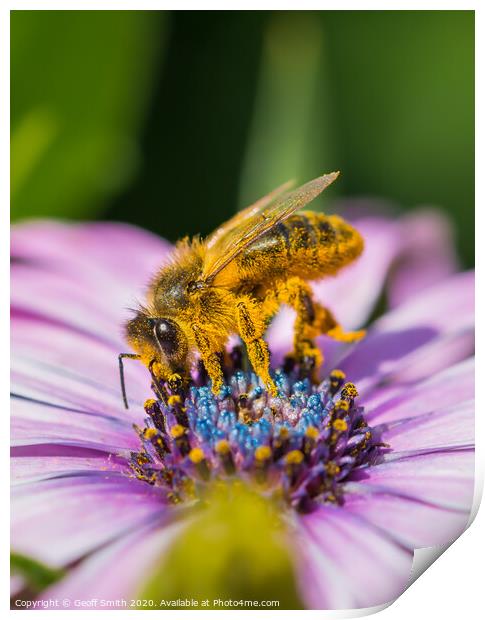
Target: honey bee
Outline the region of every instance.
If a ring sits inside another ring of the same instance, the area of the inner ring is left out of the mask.
[[[290,192],[287,183],[240,212],[206,238],[183,239],[177,243],[170,261],[161,268],[150,283],[146,303],[125,326],[127,341],[136,353],[122,353],[119,357],[123,397],[127,408],[122,362],[124,357],[139,359],[149,368],[155,380],[176,388],[188,383],[192,366],[198,353],[212,384],[212,392],[219,393],[224,380],[221,361],[230,335],[237,334],[245,345],[249,362],[270,393],[276,395],[278,390],[270,374],[270,353],[263,334],[282,304],[290,306],[296,314],[292,357],[296,363],[316,368],[322,363],[322,354],[313,341],[321,333],[339,341],[352,342],[364,337],[365,331],[345,332],[329,309],[314,300],[310,281],[334,274],[361,255],[364,245],[360,233],[341,217],[309,211],[295,213],[316,197],[336,179],[339,173],[334,172],[319,177]]]

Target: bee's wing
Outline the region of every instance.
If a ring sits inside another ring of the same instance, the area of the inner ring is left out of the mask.
[[[214,246],[217,241],[221,239],[229,233],[240,227],[243,222],[249,220],[251,217],[270,205],[276,198],[284,193],[292,187],[294,181],[288,181],[273,190],[262,198],[240,211],[210,234],[205,240],[206,248],[210,250]]]
[[[238,256],[247,246],[266,233],[278,223],[286,219],[293,213],[303,207],[317,196],[338,177],[338,171],[317,178],[291,192],[274,199],[274,192],[238,214],[224,226],[221,234],[216,230],[207,242],[207,250],[201,280],[207,282],[212,281],[216,275]]]

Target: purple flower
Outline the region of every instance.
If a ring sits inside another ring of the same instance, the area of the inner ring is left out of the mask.
[[[253,375],[232,367],[221,395],[215,398],[203,384],[166,403],[150,398],[147,370],[135,362],[126,369],[130,409],[126,411],[121,403],[116,357],[124,349],[122,326],[148,278],[170,250],[170,244],[127,225],[35,222],[15,227],[12,236],[12,413],[12,550],[56,569],[68,568],[64,577],[42,592],[40,597],[117,599],[133,597],[180,533],[186,512],[215,477],[251,480],[263,494],[277,494],[291,534],[295,573],[306,607],[324,609],[367,607],[391,601],[407,587],[415,548],[446,543],[464,531],[472,504],[474,476],[473,395],[473,273],[455,273],[454,257],[446,242],[446,224],[432,211],[395,221],[367,215],[354,222],[367,241],[363,257],[336,279],[318,283],[314,289],[348,329],[364,325],[385,290],[393,309],[373,323],[365,340],[351,347],[320,338],[326,358],[320,386],[311,386],[291,369],[276,369],[291,346],[291,315],[283,310],[268,331],[277,381],[288,398],[269,398]],[[16,578],[14,592],[24,585]]]

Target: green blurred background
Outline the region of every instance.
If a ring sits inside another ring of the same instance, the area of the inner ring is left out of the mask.
[[[12,219],[45,216],[66,218],[123,220],[141,225],[172,239],[185,234],[208,233],[238,208],[290,178],[305,181],[323,172],[340,168],[344,174],[329,193],[330,197],[368,196],[389,199],[402,211],[424,204],[439,205],[454,221],[463,267],[474,263],[474,15],[473,11],[171,12],[120,11],[16,11],[11,13],[11,171]]]

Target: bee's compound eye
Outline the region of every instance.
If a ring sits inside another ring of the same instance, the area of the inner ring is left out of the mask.
[[[161,348],[166,355],[172,355],[177,352],[178,346],[178,340],[177,327],[174,322],[164,319],[160,319],[156,321],[154,329],[155,336]]]

